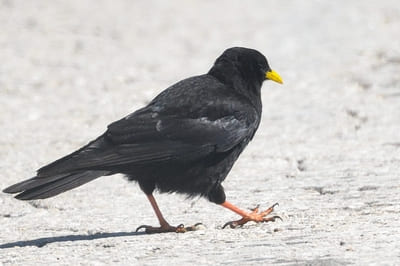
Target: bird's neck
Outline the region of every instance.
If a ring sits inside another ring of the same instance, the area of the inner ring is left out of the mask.
[[[261,107],[261,90],[262,82],[260,82],[255,79],[245,79],[237,69],[233,67],[229,67],[225,66],[222,72],[218,66],[213,66],[207,74],[211,75],[227,86],[233,89],[238,93],[248,99],[257,109]]]

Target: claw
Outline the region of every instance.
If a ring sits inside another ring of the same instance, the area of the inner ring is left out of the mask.
[[[137,227],[135,232],[139,232],[139,230],[144,229],[142,228],[147,229],[147,227],[150,227],[146,225],[142,225],[138,227]]]
[[[242,219],[236,221],[232,221],[228,222],[223,225],[222,229],[226,228],[228,226],[233,229],[242,226],[248,222],[251,221],[258,223],[267,222],[273,222],[278,219],[282,220],[281,216],[277,216],[265,217],[273,211],[274,207],[279,206],[279,205],[280,204],[276,203],[264,211],[260,212],[258,211],[259,207],[259,205],[257,205],[257,207],[253,209],[251,213],[245,214],[242,215]]]
[[[283,221],[281,217],[279,216],[274,216],[270,217],[264,218],[263,222],[275,222],[276,219],[281,219],[279,220]]]
[[[192,226],[186,227],[185,230],[188,231],[195,231],[200,229],[199,226],[202,225],[204,226],[203,223],[197,223]]]
[[[181,224],[177,226],[175,232],[178,233],[185,233],[187,231],[183,224]]]
[[[260,204],[258,204],[258,206],[257,204],[255,208],[251,208],[250,210],[254,212],[258,211],[258,210],[260,206]]]
[[[180,224],[177,226],[176,227],[168,225],[169,224],[159,227],[155,227],[146,225],[142,225],[137,228],[136,231],[137,232],[142,229],[145,229],[144,232],[149,234],[158,233],[174,232],[179,233],[184,233],[190,231],[194,231],[198,229],[197,227],[198,225],[202,225],[202,223],[197,223],[193,226],[187,227],[184,226],[184,224]]]
[[[225,223],[223,227],[222,228],[222,229],[226,229],[224,228],[229,225],[229,227],[233,229],[238,227],[239,225],[240,227],[243,226],[239,224],[238,221],[232,221]]]
[[[170,226],[168,225],[166,226],[156,227],[145,225],[141,225],[136,229],[136,233],[137,232],[142,229],[146,229],[143,231],[148,234],[160,233],[173,232],[179,233],[186,232],[184,227],[182,226],[184,225],[180,225],[177,227]]]
[[[232,222],[229,222],[225,223],[222,227],[222,229],[226,229],[224,228],[229,225],[232,229]]]

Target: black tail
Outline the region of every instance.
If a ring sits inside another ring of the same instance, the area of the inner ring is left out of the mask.
[[[13,185],[3,190],[3,192],[8,193],[21,193],[16,195],[16,199],[25,200],[41,199],[48,198],[77,187],[93,180],[101,176],[108,175],[111,173],[108,171],[103,171],[89,170],[87,171],[77,172],[44,177],[36,177],[38,176],[32,178]]]

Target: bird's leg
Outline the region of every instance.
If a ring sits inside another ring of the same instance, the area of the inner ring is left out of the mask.
[[[147,233],[163,233],[170,232],[183,233],[189,231],[195,231],[198,224],[190,227],[186,227],[185,228],[183,224],[181,224],[175,227],[176,226],[171,226],[165,219],[162,214],[154,197],[152,194],[146,194],[147,197],[152,207],[155,212],[160,224],[160,227],[155,227],[146,225],[142,225],[137,228],[136,231],[137,232],[142,229],[145,229],[146,234]]]
[[[238,214],[243,217],[240,220],[228,222],[222,227],[224,228],[229,225],[231,228],[235,228],[243,225],[250,221],[257,222],[255,223],[266,222],[272,222],[276,220],[276,219],[280,219],[282,220],[279,216],[275,216],[265,217],[273,211],[274,207],[278,205],[278,203],[276,203],[264,211],[259,212],[259,207],[257,206],[256,208],[252,209],[252,212],[247,212],[242,210],[228,201],[224,201],[221,205],[226,208]]]

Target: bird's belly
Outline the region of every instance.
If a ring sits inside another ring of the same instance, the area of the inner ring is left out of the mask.
[[[175,192],[188,194],[189,196],[206,195],[214,187],[216,182],[220,183],[225,179],[239,155],[240,150],[230,152],[227,154],[221,154],[221,158],[212,158],[213,160],[208,159],[199,161],[195,164],[191,163],[189,168],[184,165],[176,168],[177,171],[173,173],[165,173],[159,175],[155,180],[156,187],[162,192]],[[181,171],[178,171],[180,167]]]
[[[156,164],[131,167],[127,168],[124,172],[131,181],[138,181],[142,188],[146,188],[144,193],[151,193],[153,189],[157,189],[161,192],[174,192],[183,193],[192,196],[206,196],[215,185],[216,183],[220,183],[225,179],[244,147],[240,146],[225,153],[218,153],[198,161],[194,162],[167,164]]]

